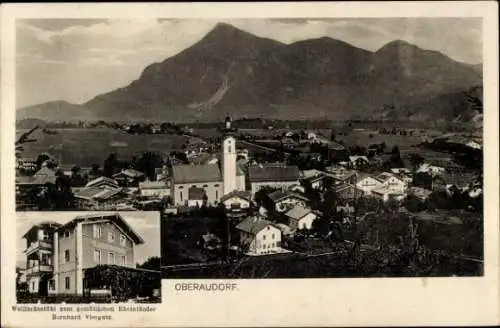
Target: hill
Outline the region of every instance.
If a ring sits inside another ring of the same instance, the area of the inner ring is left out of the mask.
[[[407,42],[398,40],[391,42],[374,52],[361,49],[344,42],[326,37],[286,44],[253,35],[227,24],[219,24],[198,42],[180,53],[161,62],[149,65],[136,80],[125,87],[97,96],[83,105],[73,105],[60,102],[35,106],[21,110],[23,114],[30,117],[91,118],[111,120],[129,120],[212,121],[219,120],[229,114],[237,118],[250,117],[292,119],[312,119],[325,116],[333,119],[368,118],[386,113],[386,108],[406,108],[415,120],[425,116],[418,113],[422,104],[442,95],[464,92],[475,86],[482,85],[482,71],[476,66],[457,62],[438,52],[421,49]],[[436,107],[432,113],[448,121],[455,118],[453,110]]]

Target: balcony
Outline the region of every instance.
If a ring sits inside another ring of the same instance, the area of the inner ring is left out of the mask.
[[[28,255],[32,254],[35,251],[39,249],[43,249],[52,250],[53,247],[51,242],[43,241],[37,241],[33,243],[25,250],[25,254]]]
[[[25,273],[27,275],[33,275],[47,273],[52,273],[53,271],[53,267],[52,265],[44,264],[39,264],[41,265],[36,265],[32,267],[26,268]]]

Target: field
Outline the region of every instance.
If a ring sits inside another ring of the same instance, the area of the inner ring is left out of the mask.
[[[40,154],[46,152],[57,158],[62,164],[67,165],[91,166],[93,164],[103,165],[104,160],[108,157],[110,153],[116,153],[119,160],[129,160],[134,156],[138,156],[147,151],[151,151],[165,154],[171,151],[180,150],[186,142],[188,138],[184,136],[174,135],[130,135],[120,131],[106,128],[84,129],[76,129],[62,129],[54,130],[59,133],[52,135],[46,134],[39,130],[35,131],[30,137],[36,139],[36,142],[30,143],[24,145],[24,151],[22,156],[28,158],[35,158]],[[18,130],[18,134],[24,132]]]

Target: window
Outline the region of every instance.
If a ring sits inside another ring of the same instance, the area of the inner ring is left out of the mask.
[[[69,238],[70,237],[70,233],[69,230],[65,230],[67,231],[64,231],[64,236],[65,238]]]
[[[218,191],[216,188],[215,193],[215,198],[218,199],[219,198],[218,195]]]
[[[65,277],[65,289],[68,290],[70,289],[70,277]]]
[[[49,279],[49,290],[55,290],[55,282],[52,278],[50,281]]]
[[[183,199],[183,194],[181,190],[180,195],[180,200],[182,203]]]
[[[110,252],[108,254],[108,264],[115,264],[115,262],[114,253]]]
[[[32,289],[34,292],[35,288],[35,283],[33,280],[32,285]]]
[[[69,250],[65,250],[64,252],[64,256],[65,260],[66,263],[70,261],[70,252]]]
[[[114,232],[111,226],[109,226],[108,235],[108,242],[113,243],[115,239]]]
[[[96,249],[95,251],[94,249],[94,262],[96,263],[100,263],[101,261],[101,251]]]
[[[228,148],[228,152],[231,153],[232,152],[232,148],[229,144]]]
[[[96,239],[100,239],[102,234],[101,226],[96,224],[94,224],[93,227],[93,238]]]
[[[266,240],[266,235],[263,235],[263,240]]]
[[[42,233],[42,240],[44,240],[45,241],[50,239],[50,236],[49,231],[45,230],[43,230]]]
[[[275,239],[275,234],[273,232],[272,237],[272,239]]]
[[[121,265],[126,265],[126,256],[122,255],[121,258]]]
[[[121,234],[120,235],[120,245],[122,246],[126,246],[126,239],[125,235]]]

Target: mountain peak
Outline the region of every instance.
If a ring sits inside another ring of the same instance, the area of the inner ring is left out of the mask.
[[[216,39],[220,38],[223,39],[232,38],[236,38],[246,36],[246,37],[250,36],[255,37],[254,35],[235,27],[229,23],[219,22],[214,26],[212,30],[208,32],[204,39]]]
[[[397,51],[403,51],[408,50],[412,51],[416,50],[420,50],[420,48],[413,44],[407,41],[398,39],[390,42],[381,47],[377,52],[388,51],[396,50]]]

